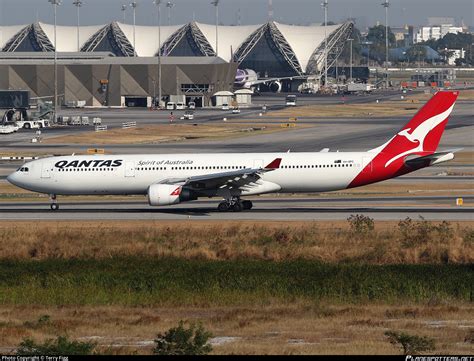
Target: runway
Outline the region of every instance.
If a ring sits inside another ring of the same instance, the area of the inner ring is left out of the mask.
[[[233,213],[219,213],[216,209],[219,199],[187,203],[169,207],[152,208],[145,200],[138,202],[133,198],[124,202],[111,202],[106,198],[101,202],[60,201],[60,212],[51,212],[46,197],[42,203],[10,203],[0,202],[0,219],[7,220],[184,220],[319,220],[323,221],[344,220],[352,214],[362,213],[378,220],[399,220],[407,217],[416,218],[420,216],[431,220],[474,221],[473,196],[463,197],[466,204],[462,207],[455,207],[455,197],[423,197],[424,184],[429,183],[439,194],[446,194],[446,183],[454,187],[453,195],[457,189],[463,195],[472,194],[472,184],[474,177],[472,160],[459,164],[448,163],[388,181],[397,188],[405,186],[408,197],[387,197],[365,198],[350,196],[341,198],[330,195],[302,197],[260,197],[253,199],[255,207],[251,212]],[[303,126],[269,134],[254,132],[241,137],[218,139],[195,139],[178,142],[151,144],[112,144],[104,147],[109,154],[204,153],[316,151],[329,147],[332,151],[365,151],[383,144],[409,120],[411,116],[391,116],[343,118],[319,117],[316,113],[314,117],[305,117],[297,119]],[[463,152],[471,152],[474,148],[472,133],[472,101],[459,103],[451,117],[438,149],[463,149]],[[60,154],[80,152],[97,144],[60,144],[30,143],[31,131],[1,138],[0,149],[9,154],[17,152],[32,154]],[[66,110],[67,115],[78,114],[103,117],[104,123],[112,127],[119,127],[124,120],[137,120],[141,125],[168,123],[168,112],[153,112],[135,109],[113,110]],[[262,109],[256,106],[235,116],[221,111],[205,109],[196,111],[196,119],[188,123],[219,124],[224,115],[229,117],[229,122],[238,121],[245,127],[255,121],[255,117]],[[348,96],[345,103],[373,103],[377,99],[400,98],[400,92],[389,92],[360,97]],[[340,97],[324,97],[300,96],[298,104],[340,104]],[[284,108],[284,95],[254,98],[260,104],[266,103],[271,111]],[[5,178],[20,164],[0,164],[0,182],[5,182]],[[80,131],[85,128],[49,129],[55,135]],[[282,121],[269,117],[265,122],[273,123]]]
[[[167,207],[150,207],[147,203],[134,200],[130,201],[59,202],[61,209],[55,212],[50,211],[48,202],[6,202],[0,203],[0,219],[4,221],[9,220],[60,221],[81,220],[86,221],[97,220],[101,221],[114,220],[148,220],[152,221],[169,220],[200,220],[205,221],[218,220],[307,221],[319,221],[344,220],[353,214],[363,214],[377,220],[400,220],[409,217],[415,219],[421,216],[427,220],[468,221],[474,221],[474,208],[473,204],[474,196],[464,197],[465,205],[461,207],[455,206],[455,198],[443,196],[421,197],[384,197],[336,198],[304,197],[282,198],[276,197],[260,199],[253,199],[254,207],[251,211],[220,213],[216,208],[219,199],[193,202]]]

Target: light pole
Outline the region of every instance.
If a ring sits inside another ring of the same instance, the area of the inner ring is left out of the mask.
[[[386,0],[381,4],[385,9],[385,38],[386,44],[385,69],[386,87],[388,90],[388,83],[389,85],[388,76],[388,69],[389,49],[388,28],[388,10],[390,6],[389,1],[390,0]]]
[[[325,39],[325,49],[324,53],[325,67],[325,78],[324,76],[325,82],[325,86],[329,85],[328,84],[327,76],[328,72],[328,64],[327,57],[328,59],[327,46],[327,18],[328,4],[328,0],[324,0],[322,4],[321,5],[324,9],[324,19]]]
[[[218,55],[218,28],[219,10],[219,0],[214,0],[210,3],[215,6],[216,26],[216,49],[215,54],[216,52],[216,58]]]
[[[365,41],[361,43],[361,44],[366,46],[367,48],[367,67],[371,66],[370,65],[369,59],[370,49],[370,45],[371,45],[374,43],[370,41]]]
[[[176,5],[170,1],[168,1],[166,5],[166,6],[168,9],[168,26],[171,26],[171,12],[172,8]]]
[[[123,23],[125,23],[126,19],[126,15],[127,5],[122,5],[121,8],[121,10],[123,14]]]
[[[158,107],[160,107],[162,96],[162,85],[161,52],[161,4],[162,0],[154,0],[153,2],[157,7],[157,14],[158,36],[158,88]],[[155,104],[156,102],[156,97],[155,99]]]
[[[133,9],[133,42],[134,52],[134,56],[135,58],[137,54],[136,47],[136,9],[138,5],[139,4],[135,1],[133,1],[130,5]]]
[[[62,0],[47,0],[53,5],[54,11],[54,105],[53,118],[53,122],[57,122],[58,93],[57,58],[57,7],[62,4]]]
[[[350,81],[348,82],[352,83],[353,81],[353,53],[352,48],[353,40],[355,39],[350,38],[346,40],[350,42],[350,79],[349,77]]]
[[[78,53],[80,50],[80,8],[83,4],[84,3],[80,0],[74,0],[73,5],[75,5],[77,9],[77,43]]]
[[[0,3],[0,43],[2,43],[2,39],[3,39],[1,27],[2,23],[1,25],[3,18],[2,5],[3,5],[1,0]]]

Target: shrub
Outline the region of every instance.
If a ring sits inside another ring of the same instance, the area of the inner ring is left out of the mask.
[[[465,228],[464,233],[463,241],[468,245],[474,244],[474,229],[466,229]]]
[[[49,315],[42,315],[35,321],[26,321],[24,324],[25,327],[36,329],[41,328],[41,327],[50,325],[50,323],[51,319]]]
[[[437,226],[436,225],[435,229],[441,242],[446,243],[450,241],[454,236],[454,231],[450,223],[444,220],[444,221]]]
[[[470,330],[466,336],[464,340],[464,342],[474,344],[474,330]]]
[[[370,217],[358,214],[356,215],[352,215],[346,220],[349,222],[351,230],[357,235],[361,235],[369,233],[374,230],[374,220]]]
[[[41,344],[37,343],[33,339],[25,338],[19,345],[16,354],[23,356],[46,355],[91,355],[97,343],[87,342],[70,341],[67,337],[60,336],[56,340],[50,339]]]
[[[432,234],[436,229],[436,227],[422,217],[418,221],[414,221],[408,217],[406,219],[398,223],[398,227],[402,237],[401,242],[403,247],[408,248],[417,246],[428,242],[431,238]]]
[[[212,347],[207,341],[212,337],[211,333],[204,330],[202,324],[194,325],[196,324],[191,324],[190,328],[186,329],[183,321],[180,321],[178,326],[170,329],[164,334],[158,334],[154,342],[156,345],[152,352],[156,355],[206,355],[212,351]]]
[[[435,349],[435,344],[434,339],[415,335],[410,335],[406,333],[393,331],[386,331],[385,334],[391,344],[401,347],[403,350],[403,354],[408,355],[415,355],[421,352],[426,351],[431,351]]]

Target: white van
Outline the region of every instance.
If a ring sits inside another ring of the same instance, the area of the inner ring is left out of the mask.
[[[196,107],[196,106],[195,102],[189,102],[188,106],[190,110],[191,109],[195,109]]]
[[[185,108],[185,104],[181,102],[177,102],[179,103],[176,103],[176,109],[179,110],[184,110]]]
[[[174,110],[176,105],[174,102],[168,102],[166,106],[166,109],[169,110]]]

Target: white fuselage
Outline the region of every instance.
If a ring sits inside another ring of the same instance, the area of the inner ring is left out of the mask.
[[[56,157],[41,159],[25,164],[28,171],[14,173],[7,179],[12,183],[29,190],[41,193],[60,195],[119,195],[146,194],[150,186],[167,180],[180,179],[198,176],[223,173],[246,168],[256,169],[264,167],[276,158],[282,158],[280,167],[270,172],[262,174],[260,181],[248,188],[241,190],[241,195],[250,195],[277,192],[285,193],[330,191],[347,188],[352,181],[377,154],[367,152],[358,152],[350,153],[334,152],[332,153],[263,153],[171,155],[105,155]],[[215,195],[219,194],[218,189]]]

